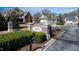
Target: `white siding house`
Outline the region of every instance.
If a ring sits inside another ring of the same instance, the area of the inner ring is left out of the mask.
[[[70,17],[66,17],[65,20],[65,25],[72,24],[77,24],[77,20],[75,16],[68,16]]]

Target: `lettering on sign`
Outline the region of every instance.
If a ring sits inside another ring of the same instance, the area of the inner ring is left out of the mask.
[[[32,27],[32,31],[37,32],[41,32],[42,30],[42,28],[40,27],[35,26],[37,27]]]

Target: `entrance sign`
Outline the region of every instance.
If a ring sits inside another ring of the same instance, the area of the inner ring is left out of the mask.
[[[37,26],[33,26],[35,27],[32,27],[32,31],[37,32],[41,32],[42,30],[42,28]]]

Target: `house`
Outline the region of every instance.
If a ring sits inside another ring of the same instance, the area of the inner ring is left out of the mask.
[[[77,24],[77,21],[76,16],[68,16],[70,17],[66,17],[65,20],[65,25],[72,24]]]
[[[42,23],[42,25],[47,25],[45,24],[49,25],[47,24],[52,24],[57,22],[57,18],[51,17],[53,18],[48,18],[47,16],[43,15],[41,15],[40,19],[40,23]]]
[[[11,12],[19,14],[19,18],[20,22],[26,23],[25,22],[26,19],[25,18],[28,12],[24,12],[24,11],[17,7],[16,7],[12,9],[2,13],[2,14],[4,17],[8,17],[10,13],[13,13]]]
[[[40,24],[43,25],[48,25],[49,24],[48,17],[44,15],[41,15],[40,20]]]

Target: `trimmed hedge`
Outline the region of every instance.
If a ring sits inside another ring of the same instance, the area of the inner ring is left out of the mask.
[[[0,50],[7,51],[13,51],[17,50],[21,48],[27,44],[27,45],[31,43],[30,42],[33,36],[33,33],[29,31],[16,31],[18,32],[14,32],[0,35]],[[40,32],[35,32],[35,42],[37,43],[41,43],[46,41],[47,39],[46,40],[46,35],[44,33]]]
[[[24,46],[24,45],[29,44],[31,39],[32,39],[32,34],[33,36],[32,32],[26,31],[17,31],[19,32],[14,32],[1,35],[0,36],[0,49],[4,50],[5,52],[5,50],[12,51],[17,50]]]
[[[35,35],[35,42],[37,43],[41,43],[46,41],[47,39],[45,34],[41,32],[36,32]]]

